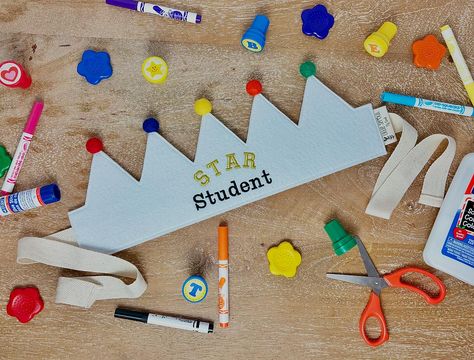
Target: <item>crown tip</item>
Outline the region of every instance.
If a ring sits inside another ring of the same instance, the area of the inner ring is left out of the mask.
[[[300,65],[300,74],[305,78],[307,78],[311,76],[315,76],[316,74],[316,66],[312,61],[308,61],[303,63]]]
[[[257,80],[252,80],[247,83],[246,88],[247,93],[252,96],[255,96],[261,93],[262,91],[262,84]]]
[[[196,100],[194,104],[194,109],[197,114],[201,116],[205,115],[211,112],[212,110],[212,104],[209,100],[205,98],[201,98],[201,99]]]
[[[98,138],[91,138],[87,141],[86,146],[86,148],[89,153],[94,154],[99,152],[103,150],[103,145],[102,141]]]
[[[159,128],[159,121],[154,118],[147,118],[143,123],[143,130],[147,133],[158,132]]]

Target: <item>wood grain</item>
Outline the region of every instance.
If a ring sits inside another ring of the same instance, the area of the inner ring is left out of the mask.
[[[358,320],[368,298],[368,289],[326,280],[325,272],[364,272],[356,250],[337,258],[322,228],[326,220],[338,216],[349,230],[360,235],[382,273],[410,264],[426,268],[421,253],[438,210],[417,204],[423,177],[418,178],[388,222],[363,214],[384,157],[310,183],[117,254],[139,266],[150,286],[141,299],[98,302],[89,310],[53,304],[57,275],[67,272],[41,265],[16,265],[16,240],[25,235],[44,236],[68,227],[67,211],[83,205],[91,160],[83,145],[90,135],[102,136],[108,153],[135,177],[139,179],[146,145],[141,123],[149,114],[159,117],[163,135],[186,155],[193,159],[201,120],[193,112],[193,100],[204,94],[213,101],[214,113],[242,139],[246,137],[251,100],[243,89],[250,77],[261,78],[266,96],[293,120],[298,118],[305,82],[298,74],[299,63],[312,58],[318,65],[318,77],[355,107],[370,102],[379,107],[379,93],[388,90],[469,105],[469,101],[453,64],[445,57],[439,71],[426,71],[412,66],[411,42],[431,32],[441,39],[438,28],[448,22],[454,30],[470,68],[474,71],[474,2],[470,0],[422,0],[416,1],[344,0],[324,2],[335,16],[335,26],[326,40],[320,41],[301,35],[300,11],[315,4],[311,1],[283,1],[213,0],[200,5],[190,1],[166,1],[162,4],[200,11],[204,17],[201,25],[184,24],[112,7],[99,0],[66,1],[52,0],[0,0],[0,59],[13,58],[25,64],[34,80],[30,91],[0,89],[0,142],[12,153],[35,96],[45,99],[46,108],[16,189],[23,190],[57,180],[63,191],[62,203],[2,220],[0,263],[0,359],[340,359],[467,359],[473,357],[474,309],[474,288],[442,273],[436,272],[447,284],[448,296],[439,306],[427,306],[421,298],[401,290],[390,289],[383,292],[383,305],[392,339],[377,350],[367,347],[358,334]],[[113,310],[119,305],[159,312],[216,320],[216,227],[224,219],[230,224],[231,282],[231,327],[208,336],[113,319]],[[421,137],[439,132],[455,137],[458,147],[454,170],[464,155],[473,151],[474,124],[469,119],[421,110],[389,106],[417,128]],[[4,310],[12,287],[30,284],[38,286],[46,303],[45,311],[26,326],[7,316]],[[284,239],[290,239],[304,256],[297,277],[292,280],[271,276],[265,259],[266,249]],[[106,49],[112,57],[114,76],[94,88],[77,75],[75,68],[85,48]],[[400,30],[384,59],[373,59],[362,50],[363,39],[386,19],[398,24]],[[242,49],[238,40],[257,12],[267,13],[271,20],[265,51],[257,56]],[[208,299],[200,305],[187,304],[179,293],[184,278],[201,268],[211,287]],[[160,55],[169,63],[170,73],[165,86],[154,86],[145,82],[140,73],[140,63],[149,55]]]

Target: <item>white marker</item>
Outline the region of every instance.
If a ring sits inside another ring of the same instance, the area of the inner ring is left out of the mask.
[[[212,322],[207,322],[196,320],[186,319],[163,315],[134,311],[125,309],[117,308],[114,313],[114,317],[119,318],[137,321],[149,324],[162,326],[179,329],[203,333],[213,333],[213,329],[214,327]]]

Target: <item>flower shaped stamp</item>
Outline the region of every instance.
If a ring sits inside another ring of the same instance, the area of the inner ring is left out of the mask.
[[[412,49],[414,56],[413,61],[416,66],[429,69],[436,70],[438,69],[441,63],[442,59],[446,53],[446,47],[439,42],[437,38],[433,35],[429,34],[422,39],[415,41],[412,45]]]
[[[7,152],[5,148],[6,147],[0,146],[0,178],[4,176],[4,175],[8,170],[11,164],[12,159],[11,158]]]
[[[15,317],[22,323],[26,323],[33,319],[33,317],[42,311],[44,307],[44,304],[38,289],[34,287],[26,287],[24,288],[16,288],[11,292],[9,301],[7,305],[7,311],[8,315]]]
[[[301,256],[299,252],[295,250],[291,243],[287,241],[283,241],[277,246],[270,248],[267,252],[267,256],[269,263],[269,269],[272,274],[277,276],[281,275],[290,278],[295,276],[298,267],[301,263]]]
[[[334,17],[329,13],[324,5],[319,4],[312,8],[304,10],[301,15],[302,21],[303,23],[302,28],[302,32],[306,35],[315,37],[320,39],[324,39],[329,35],[329,30],[333,27],[334,23]]]
[[[83,53],[81,62],[77,65],[77,72],[87,80],[90,84],[97,85],[104,79],[110,78],[113,72],[110,60],[110,55],[106,52],[98,52],[91,50],[87,50]]]

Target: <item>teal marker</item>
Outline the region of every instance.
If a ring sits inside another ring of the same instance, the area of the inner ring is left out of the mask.
[[[383,92],[381,95],[381,101],[396,104],[419,108],[453,114],[471,117],[474,117],[474,108],[472,107],[447,103],[424,99],[411,96],[404,95],[387,92]]]

